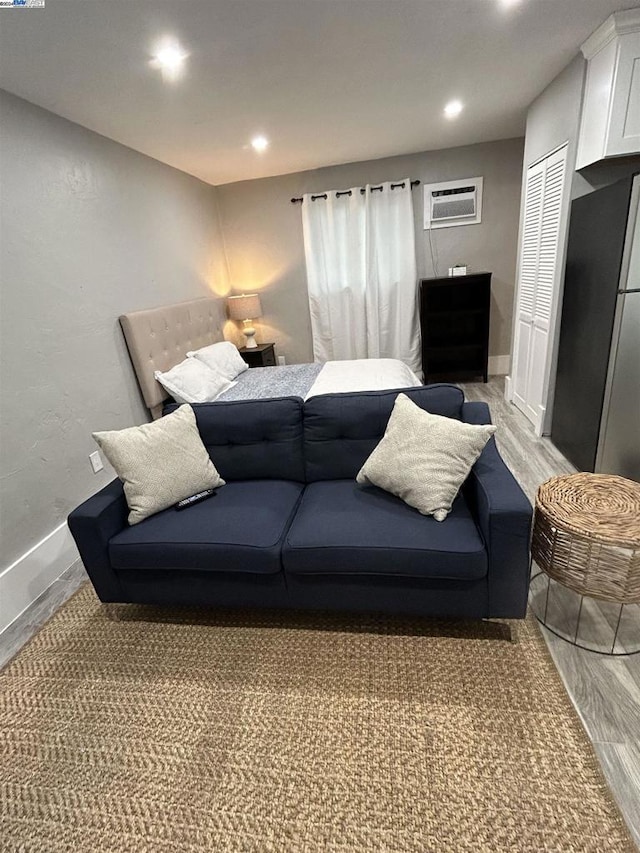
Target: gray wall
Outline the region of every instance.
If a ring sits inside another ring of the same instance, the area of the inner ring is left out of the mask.
[[[579,55],[568,65],[536,99],[529,108],[527,116],[524,153],[524,173],[528,167],[565,142],[569,142],[568,161],[570,170],[574,169],[577,139],[579,127],[585,67],[584,59]]]
[[[120,428],[147,420],[116,318],[124,312],[227,290],[227,276],[214,188],[6,93],[0,92],[0,171],[2,202],[0,258],[1,383],[0,412],[0,477],[2,484],[0,515],[0,571],[60,524],[71,508],[112,479],[110,472],[93,475],[87,455],[97,448],[90,435],[96,429]]]
[[[303,362],[312,360],[312,353],[300,206],[291,204],[290,199],[306,192],[317,192],[409,177],[424,183],[481,176],[485,178],[483,216],[481,225],[450,228],[434,231],[433,240],[439,274],[445,274],[449,265],[466,262],[471,269],[493,271],[493,285],[490,355],[509,354],[514,288],[523,147],[523,139],[513,139],[496,142],[331,167],[278,177],[241,182],[217,187],[232,285],[236,291],[260,290],[265,314],[258,326],[258,340],[275,340],[279,354],[284,354],[289,362]],[[434,275],[427,232],[423,231],[423,187],[418,187],[414,193],[418,273],[422,278]]]

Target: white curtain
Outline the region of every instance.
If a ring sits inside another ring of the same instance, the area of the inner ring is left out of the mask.
[[[398,358],[416,372],[420,371],[420,345],[417,306],[417,278],[412,197],[409,178],[392,183],[384,183],[381,190],[372,190],[369,184],[363,194],[358,186],[345,193],[305,194],[302,206],[304,241],[315,361],[367,358]]]

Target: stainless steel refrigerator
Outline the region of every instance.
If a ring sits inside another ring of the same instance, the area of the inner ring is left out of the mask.
[[[553,442],[579,470],[612,473],[640,481],[640,173],[573,201],[571,212],[551,436]]]

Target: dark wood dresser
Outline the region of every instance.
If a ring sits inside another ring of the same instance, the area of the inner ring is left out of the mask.
[[[487,383],[491,284],[491,272],[479,272],[461,276],[421,279],[419,287],[422,346],[422,365],[425,384],[438,381],[470,379],[480,377]]]

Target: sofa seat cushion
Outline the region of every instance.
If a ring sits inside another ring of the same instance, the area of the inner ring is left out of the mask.
[[[362,488],[352,480],[334,480],[308,484],[286,538],[283,553],[284,572],[299,574],[365,574],[406,576],[439,579],[471,580],[484,577],[487,572],[487,556],[483,541],[463,496],[458,495],[447,518],[443,523],[424,516],[398,498],[376,487]]]
[[[278,480],[251,480],[229,483],[218,490],[215,496],[179,512],[172,507],[118,533],[109,541],[109,553],[112,566],[115,570],[149,569],[196,569],[210,571],[257,573],[274,573],[281,570],[281,546],[304,487],[301,483]]]

